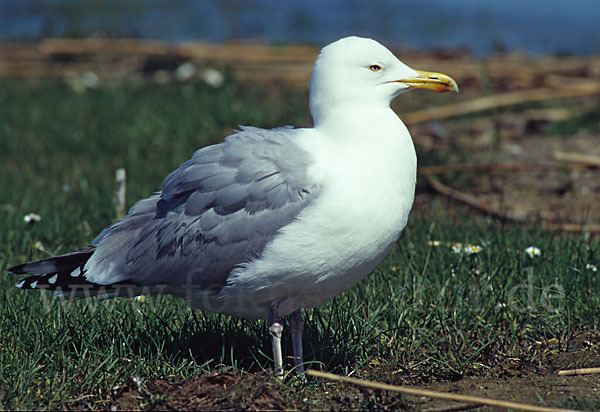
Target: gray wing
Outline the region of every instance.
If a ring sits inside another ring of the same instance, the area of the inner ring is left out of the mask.
[[[315,196],[319,188],[307,177],[307,170],[313,161],[310,154],[297,146],[295,140],[302,129],[283,128],[268,130],[246,127],[220,144],[198,150],[190,160],[184,163],[165,179],[163,192],[136,204],[125,219],[104,230],[95,240],[96,250],[85,266],[88,281],[105,284],[128,280],[144,285],[162,284],[191,285],[205,289],[225,286],[228,275],[235,267],[260,255],[265,246],[282,227],[290,223]]]

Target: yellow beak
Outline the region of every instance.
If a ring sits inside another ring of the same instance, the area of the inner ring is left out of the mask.
[[[439,93],[446,92],[458,92],[459,90],[456,81],[449,76],[441,73],[438,73],[416,70],[419,75],[420,76],[412,78],[393,81],[396,82],[406,84],[408,87],[418,89],[425,89],[432,90]]]

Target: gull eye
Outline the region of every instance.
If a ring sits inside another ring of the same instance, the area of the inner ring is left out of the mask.
[[[370,66],[369,65],[369,70],[371,70],[373,72],[377,72],[381,70],[383,68],[380,65],[374,64]]]

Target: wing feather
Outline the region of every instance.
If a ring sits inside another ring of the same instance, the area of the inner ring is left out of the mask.
[[[312,157],[294,142],[301,137],[302,129],[285,128],[268,130],[252,128],[243,128],[223,143],[198,150],[189,161],[185,162],[165,179],[162,193],[135,205],[126,218],[103,231],[94,242],[96,249],[86,265],[87,279],[100,285],[128,280],[142,285],[163,284],[190,285],[207,289],[224,287],[230,272],[236,267],[259,256],[267,243],[275,237],[279,229],[293,221],[317,194],[320,187],[309,179],[307,172],[313,161]]]

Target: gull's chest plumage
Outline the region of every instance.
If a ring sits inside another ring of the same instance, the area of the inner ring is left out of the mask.
[[[405,129],[401,129],[401,133],[393,133],[394,129],[387,135],[380,135],[347,147],[334,156],[327,177],[330,187],[324,187],[321,212],[328,216],[321,219],[323,234],[330,236],[332,246],[327,252],[334,256],[344,256],[345,262],[338,262],[338,266],[345,269],[344,277],[348,280],[357,281],[368,274],[397,239],[405,225],[413,201],[416,175],[416,158],[412,142]]]
[[[386,127],[387,135],[379,134],[370,139],[361,139],[344,145],[323,143],[315,146],[315,167],[313,171],[316,180],[323,182],[318,196],[298,217],[295,222],[281,229],[279,234],[265,249],[260,257],[233,274],[231,291],[265,295],[255,299],[267,302],[279,301],[280,314],[284,315],[302,307],[312,307],[320,304],[353,285],[370,273],[389,251],[405,226],[414,196],[416,172],[416,157],[410,136],[401,122],[397,121],[397,128]]]

